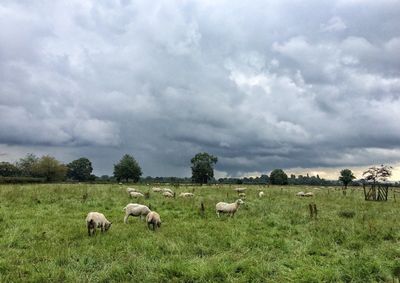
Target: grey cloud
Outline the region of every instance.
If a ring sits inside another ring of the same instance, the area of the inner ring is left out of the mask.
[[[346,166],[398,161],[400,149],[399,113],[400,77],[399,34],[400,20],[397,15],[400,8],[399,2],[386,0],[377,5],[372,1],[362,4],[358,1],[258,1],[245,4],[239,1],[189,1],[182,3],[167,1],[70,1],[66,3],[49,1],[41,3],[4,1],[0,6],[0,123],[0,144],[11,153],[6,158],[18,157],[25,152],[50,152],[66,162],[81,156],[92,158],[97,174],[112,174],[112,165],[125,153],[132,153],[143,167],[145,175],[168,175],[187,176],[190,172],[190,158],[199,151],[207,151],[219,157],[217,167],[219,174],[238,175],[275,168]]]

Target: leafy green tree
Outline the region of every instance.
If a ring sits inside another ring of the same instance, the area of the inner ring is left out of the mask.
[[[116,164],[114,164],[114,177],[118,180],[116,181],[125,180],[128,182],[129,178],[133,180],[133,182],[138,182],[142,173],[142,172],[141,168],[136,160],[131,156],[127,154],[125,154],[120,161]]]
[[[276,185],[287,185],[288,183],[288,177],[286,173],[281,169],[275,169],[271,172],[270,177],[270,183]]]
[[[192,177],[192,181],[198,183],[205,184],[209,182],[214,176],[214,165],[218,162],[218,158],[205,152],[203,153],[199,153],[194,156],[191,160]]]
[[[34,176],[33,171],[34,166],[36,165],[39,160],[39,158],[35,155],[31,153],[28,153],[24,158],[20,158],[19,161],[17,161],[16,165],[21,172],[21,175],[24,176],[31,177],[29,176]]]
[[[352,182],[352,180],[356,178],[353,174],[353,172],[349,169],[344,169],[340,171],[340,175],[339,180],[340,181],[343,183],[344,187],[344,189],[347,189],[348,184]]]
[[[93,170],[92,165],[89,159],[83,157],[73,161],[67,165],[68,168],[67,177],[78,181],[87,181],[91,180],[91,174]]]
[[[66,175],[68,168],[53,157],[51,156],[45,155],[47,156],[42,156],[34,166],[33,165],[32,171],[33,175],[44,178],[48,182],[61,181],[65,180]]]
[[[0,176],[7,177],[12,177],[16,176],[20,174],[20,170],[14,165],[8,162],[0,162]]]

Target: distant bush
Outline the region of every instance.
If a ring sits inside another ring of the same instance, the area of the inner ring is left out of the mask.
[[[0,177],[0,183],[43,183],[45,182],[45,178],[26,177]]]
[[[351,210],[343,210],[345,211],[341,211],[338,213],[340,217],[345,218],[353,218],[355,216],[355,212]]]

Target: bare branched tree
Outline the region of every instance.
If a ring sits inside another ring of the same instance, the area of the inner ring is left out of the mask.
[[[380,181],[384,182],[388,180],[386,179],[392,175],[392,169],[393,167],[385,165],[381,165],[379,166],[375,166],[371,167],[364,172],[363,173],[364,178],[366,181],[373,182],[374,184]]]

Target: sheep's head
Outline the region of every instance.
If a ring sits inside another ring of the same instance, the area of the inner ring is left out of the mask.
[[[107,222],[105,225],[105,231],[109,230],[112,224],[111,222]]]
[[[236,202],[238,204],[240,205],[245,203],[244,202],[242,199],[238,199]]]

